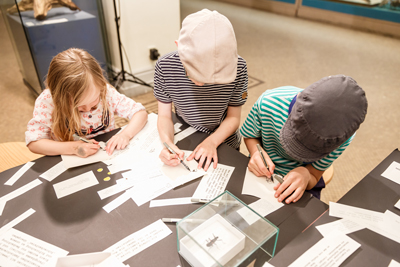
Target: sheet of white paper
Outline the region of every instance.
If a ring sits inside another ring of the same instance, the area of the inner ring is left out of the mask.
[[[217,168],[213,170],[212,166],[208,169],[207,174],[203,177],[194,194],[192,198],[207,199],[212,199],[216,197],[224,191],[229,180],[235,168],[233,167],[222,164],[217,164]]]
[[[96,265],[94,266],[97,267],[123,267],[127,266],[125,265],[113,255],[107,258],[107,259]]]
[[[266,261],[262,267],[275,267],[273,265],[267,262]]]
[[[400,263],[399,263],[396,261],[392,259],[389,265],[387,266],[390,267],[400,267]]]
[[[111,252],[119,261],[123,262],[130,258],[164,238],[173,232],[160,220],[157,221],[138,231],[128,236],[105,250],[107,252]]]
[[[102,200],[116,194],[126,190],[134,186],[134,182],[133,182],[129,180],[127,182],[119,183],[121,184],[116,184],[102,190],[98,191],[101,201]]]
[[[386,210],[383,216],[384,220],[383,221],[383,228],[390,232],[395,236],[398,236],[400,239],[400,216],[394,213],[389,210]]]
[[[384,222],[384,213],[377,212],[369,210],[359,208],[337,203],[330,202],[329,208],[330,212],[330,216],[348,219],[353,221],[359,224],[364,226],[369,229],[396,242],[400,243],[400,236],[395,235],[391,230],[386,228]]]
[[[35,213],[35,210],[31,208],[19,216],[2,227],[0,229],[0,237],[6,232],[10,229],[14,227],[14,226],[18,224],[34,213]]]
[[[91,171],[84,173],[75,177],[53,185],[56,194],[58,199],[67,196],[76,192],[87,188],[95,185],[99,183],[96,177],[92,171]]]
[[[36,179],[31,182],[15,190],[4,196],[0,197],[0,215],[1,217],[6,202],[19,196],[27,192],[37,186],[43,183],[38,179]]]
[[[35,164],[34,162],[28,162],[23,166],[7,181],[6,181],[5,185],[7,185],[12,186],[21,176]]]
[[[205,175],[207,173],[202,169],[197,169],[198,164],[195,160],[187,161],[186,159],[192,152],[193,151],[181,150],[185,153],[183,162],[192,170],[194,170],[194,172],[190,172],[181,164],[175,167],[169,166],[165,164],[162,164],[161,170],[164,175],[165,175],[173,181],[174,181],[174,187],[184,184],[193,180],[201,177]]]
[[[159,166],[161,166],[162,161],[158,158],[158,154],[137,153],[133,155],[130,153],[126,153],[114,159],[113,163],[107,167],[112,175],[121,171],[134,169],[136,172],[153,170],[155,168],[159,169]]]
[[[108,155],[106,151],[101,149],[99,149],[97,153],[93,155],[83,158],[73,155],[61,155],[63,164],[65,168],[69,169],[74,167],[86,165],[94,163],[111,159],[115,155]]]
[[[394,206],[395,208],[400,209],[400,199]]]
[[[131,198],[131,193],[128,189],[127,191],[116,198],[112,201],[105,205],[103,208],[107,213],[109,213],[113,210],[117,208]]]
[[[400,163],[394,161],[389,166],[381,175],[384,177],[397,183],[400,184]]]
[[[2,249],[0,255],[0,261],[2,266],[24,267],[29,266],[47,266],[45,267],[55,266],[57,258],[68,254],[68,251],[64,250],[53,245],[31,236],[15,229],[11,228],[4,234],[0,238],[0,246]],[[15,248],[18,247],[17,254]]]
[[[177,122],[177,123],[174,124],[174,132],[175,134],[181,131],[180,126],[181,128],[182,124]]]
[[[271,202],[266,199],[260,199],[250,204],[249,207],[251,208],[255,211],[260,215],[264,217],[269,214],[283,206],[285,205],[276,201]],[[237,211],[249,225],[251,225],[261,218],[258,216],[252,211],[246,207],[244,207]]]
[[[322,239],[309,249],[289,266],[292,267],[301,267],[305,266],[322,267],[328,266],[333,267],[337,267],[341,265],[348,257],[358,249],[361,245],[349,237],[342,233],[338,231],[334,231],[329,235]]]
[[[141,182],[136,184],[134,188],[132,188],[132,198],[138,206],[140,206],[149,201],[165,193],[174,188],[174,184],[169,178],[164,175],[160,175],[146,179]]]
[[[274,186],[278,184],[278,182],[275,178],[273,182],[265,177],[258,177],[254,174],[247,168],[246,171],[244,182],[242,190],[242,194],[250,195],[258,197],[263,199],[267,199],[270,203],[277,202],[279,201],[274,196],[275,193]]]
[[[174,136],[174,144],[175,144],[181,140],[182,140],[197,131],[196,129],[192,127],[189,127],[184,130],[180,132]]]
[[[63,161],[61,161],[45,172],[40,175],[41,178],[45,179],[50,182],[57,177],[62,173],[68,169],[66,168],[65,167]]]
[[[154,200],[150,201],[150,207],[156,207],[165,206],[176,205],[193,204],[193,202],[191,202],[191,197],[186,197],[184,198],[178,198],[164,199]]]
[[[317,230],[325,237],[331,233],[331,232],[336,230],[341,232],[344,234],[348,234],[365,228],[366,227],[350,220],[346,219],[342,219],[336,221],[317,226],[316,227]]]

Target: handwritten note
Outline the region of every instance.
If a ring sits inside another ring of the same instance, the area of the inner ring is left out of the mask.
[[[76,192],[87,188],[95,185],[99,183],[97,179],[92,171],[91,171],[84,173],[73,178],[71,178],[67,180],[53,185],[56,194],[58,199],[67,196]]]
[[[217,168],[213,169],[211,166],[207,172],[207,174],[202,179],[193,196],[193,198],[206,199],[212,199],[216,197],[224,191],[229,180],[235,168],[233,167],[221,164],[217,164]]]
[[[43,178],[50,182],[57,177],[62,173],[66,171],[68,169],[66,168],[65,167],[63,161],[61,161],[45,172],[40,175],[39,177]]]
[[[396,162],[392,162],[390,166],[382,173],[382,176],[399,184],[400,184],[400,163]]]
[[[1,266],[13,266],[17,267],[36,266],[54,266],[58,257],[67,255],[69,251],[66,251],[53,245],[31,236],[15,229],[11,228],[4,234],[0,238],[0,246],[1,250],[0,257]]]
[[[119,261],[123,262],[149,247],[167,236],[173,232],[160,220],[157,221],[138,231],[128,236],[105,250],[107,252],[111,252]]]
[[[21,176],[35,164],[34,162],[28,162],[23,166],[7,181],[6,181],[5,185],[7,185],[12,186]]]
[[[349,237],[342,233],[338,231],[333,231],[329,236],[325,237],[318,242],[291,264],[290,263],[289,267],[297,267],[310,266],[321,267],[325,266],[336,267],[340,266],[348,257],[358,249],[361,245]]]

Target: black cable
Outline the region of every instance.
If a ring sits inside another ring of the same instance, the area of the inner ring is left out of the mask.
[[[119,43],[123,51],[123,54],[120,48],[120,56],[122,69],[121,72],[117,73],[113,70],[111,69],[114,75],[115,75],[113,79],[115,81],[117,81],[115,86],[117,90],[121,81],[120,80],[120,76],[122,76],[122,85],[123,81],[127,81],[152,88],[154,89],[154,87],[137,77],[130,73],[132,71],[128,55],[123,45],[121,40],[119,40]],[[115,11],[116,18],[115,19],[117,24],[117,28],[118,32],[121,25],[121,7],[120,0],[118,0],[118,13],[117,15]],[[123,68],[123,55],[125,55],[129,68],[130,72],[126,72]],[[134,80],[125,78],[125,73],[126,74],[132,77],[133,79]],[[120,39],[119,32],[118,34],[118,38]],[[116,7],[114,4],[114,8],[116,9]]]

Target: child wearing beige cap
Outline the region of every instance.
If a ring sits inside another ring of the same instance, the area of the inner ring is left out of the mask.
[[[210,134],[203,142],[199,144],[187,160],[195,159],[199,161],[198,167],[207,170],[211,162],[215,162],[212,167],[216,168],[218,163],[217,148],[223,142],[238,150],[242,139],[238,130],[240,122],[241,106],[247,101],[247,85],[248,79],[246,61],[237,54],[236,40],[233,28],[229,20],[224,16],[215,11],[205,9],[188,16],[184,19],[177,44],[179,50],[163,56],[156,62],[154,81],[154,94],[158,101],[158,128],[161,139],[165,142],[181,157],[185,155],[173,142],[174,133],[171,112],[173,103],[177,115],[181,117],[184,121],[199,131]],[[165,148],[160,154],[161,161],[171,166],[176,166],[180,163],[177,156],[172,154]]]

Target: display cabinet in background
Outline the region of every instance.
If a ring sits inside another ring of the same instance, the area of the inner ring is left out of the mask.
[[[105,72],[110,76],[109,67],[111,65],[105,29],[101,0],[74,0],[72,4],[79,9],[62,6],[54,6],[42,15],[36,10],[25,10],[24,1],[6,0],[1,2],[1,9],[5,22],[19,65],[24,82],[36,95],[41,93],[44,88],[44,83],[50,62],[55,55],[69,48],[75,47],[87,50],[98,61]]]

